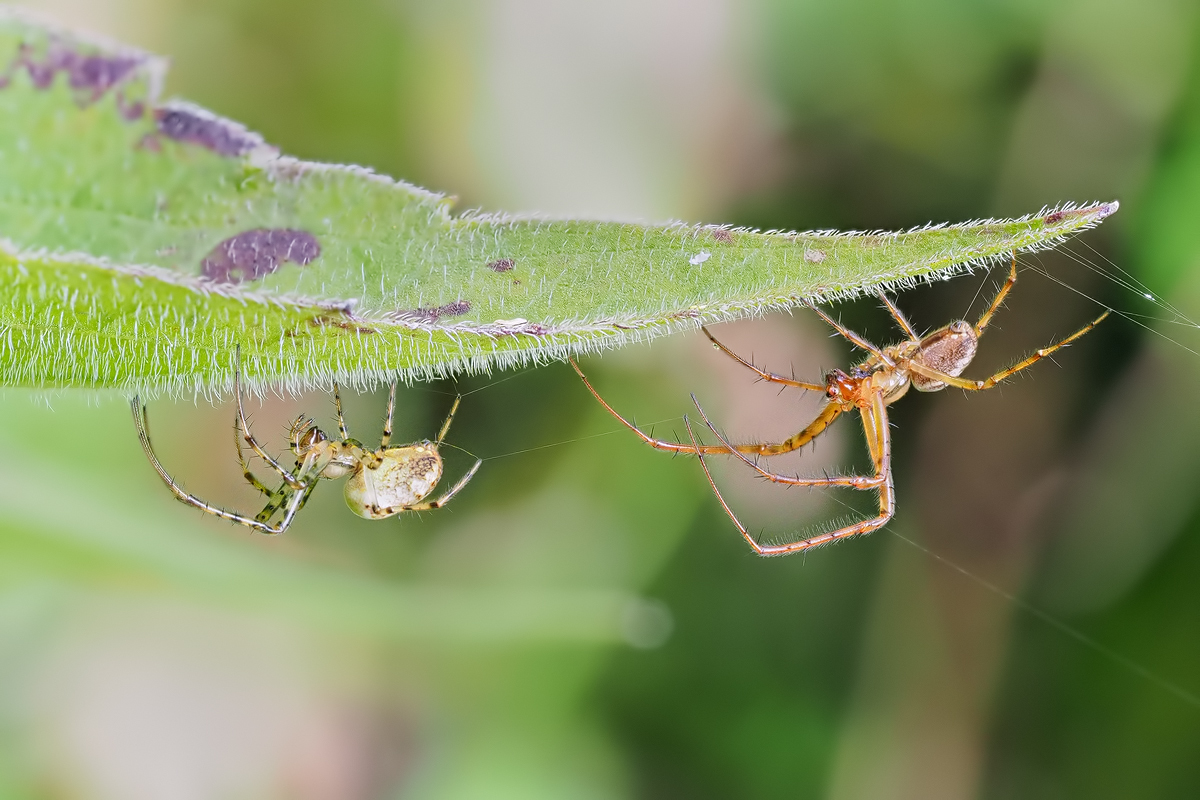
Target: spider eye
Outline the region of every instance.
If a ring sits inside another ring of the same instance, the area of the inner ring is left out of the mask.
[[[305,432],[300,441],[301,447],[311,447],[320,442],[327,441],[328,437],[314,425]]]

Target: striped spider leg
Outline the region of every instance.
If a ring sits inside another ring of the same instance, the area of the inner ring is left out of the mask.
[[[791,554],[878,529],[891,519],[895,510],[891,442],[887,407],[902,397],[911,386],[922,392],[935,392],[951,386],[974,392],[989,389],[1087,334],[1111,312],[1107,311],[1071,335],[980,381],[960,377],[976,355],[979,339],[1017,281],[1015,256],[1007,279],[974,325],[959,320],[920,336],[893,301],[881,291],[878,296],[907,338],[903,341],[880,349],[810,302],[805,304],[842,336],[869,356],[848,372],[837,369],[828,372],[823,384],[797,381],[761,369],[721,344],[706,328],[702,329],[718,349],[759,376],[761,380],[796,388],[824,392],[826,402],[812,422],[781,443],[733,444],[717,430],[692,395],[701,419],[719,441],[718,445],[700,444],[690,421],[684,417],[690,443],[676,442],[650,437],[615,411],[597,392],[574,361],[570,361],[591,393],[611,415],[654,448],[671,452],[696,455],[720,504],[755,553],[766,556]],[[714,455],[734,456],[766,480],[783,485],[843,488],[878,492],[878,513],[874,517],[813,537],[776,545],[760,544],[748,531],[722,496],[705,458]],[[871,476],[791,477],[767,470],[753,456],[773,456],[793,451],[819,436],[843,413],[858,410],[874,472]]]

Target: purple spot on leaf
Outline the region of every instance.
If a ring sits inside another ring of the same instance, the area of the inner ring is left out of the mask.
[[[1045,216],[1044,221],[1047,224],[1056,224],[1066,217],[1066,212],[1058,211],[1049,214]]]
[[[271,229],[262,228],[246,231],[221,242],[206,256],[201,265],[203,275],[212,280],[224,283],[237,283],[259,279],[276,271],[282,263],[289,261],[301,265],[308,264],[320,255],[321,249],[317,239],[306,231],[291,229]]]
[[[28,43],[21,44],[16,55],[0,78],[0,89],[7,88],[18,71],[24,68],[36,89],[45,90],[51,87],[57,74],[64,71],[68,77],[68,84],[75,93],[77,101],[82,107],[94,103],[110,90],[131,78],[146,59],[143,55],[120,55],[84,54],[63,41],[51,38],[44,54],[39,58],[33,46]],[[144,104],[140,102],[128,102],[122,91],[118,91],[116,100],[122,115],[129,120],[138,119],[144,112]]]
[[[174,104],[154,110],[158,132],[174,140],[201,146],[224,156],[241,156],[263,143],[261,139],[238,124],[217,117],[199,108],[181,104]]]
[[[513,259],[509,258],[504,258],[488,263],[487,268],[499,273],[509,272],[514,269],[515,263]]]

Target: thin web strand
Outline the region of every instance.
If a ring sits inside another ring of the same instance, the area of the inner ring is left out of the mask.
[[[925,546],[889,528],[890,534],[964,576],[990,592],[1010,602],[1013,606],[1073,639],[1079,643],[1197,709],[1200,709],[1200,697],[1158,674],[1136,661],[1101,643],[1073,626],[992,583]]]
[[[1118,309],[1113,309],[1093,297],[1052,275],[1042,267],[1031,265],[1031,269],[1057,284],[1103,308],[1108,308],[1112,313],[1177,346],[1196,356],[1200,357],[1200,352],[1171,337],[1137,318],[1138,315],[1133,315]]]

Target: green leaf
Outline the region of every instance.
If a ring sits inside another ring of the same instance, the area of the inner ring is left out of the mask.
[[[237,348],[249,383],[273,382],[295,390],[335,379],[359,385],[397,376],[410,380],[547,360],[815,300],[846,298],[882,286],[903,287],[919,279],[941,278],[1013,253],[1048,247],[1114,213],[1118,204],[1066,205],[1014,220],[988,220],[895,233],[782,233],[678,223],[658,225],[451,212],[451,199],[353,167],[309,163],[283,156],[242,127],[189,104],[157,100],[166,65],[151,55],[35,25],[11,10],[0,15],[0,281],[0,386],[115,388],[145,393],[203,391],[230,386]]]

